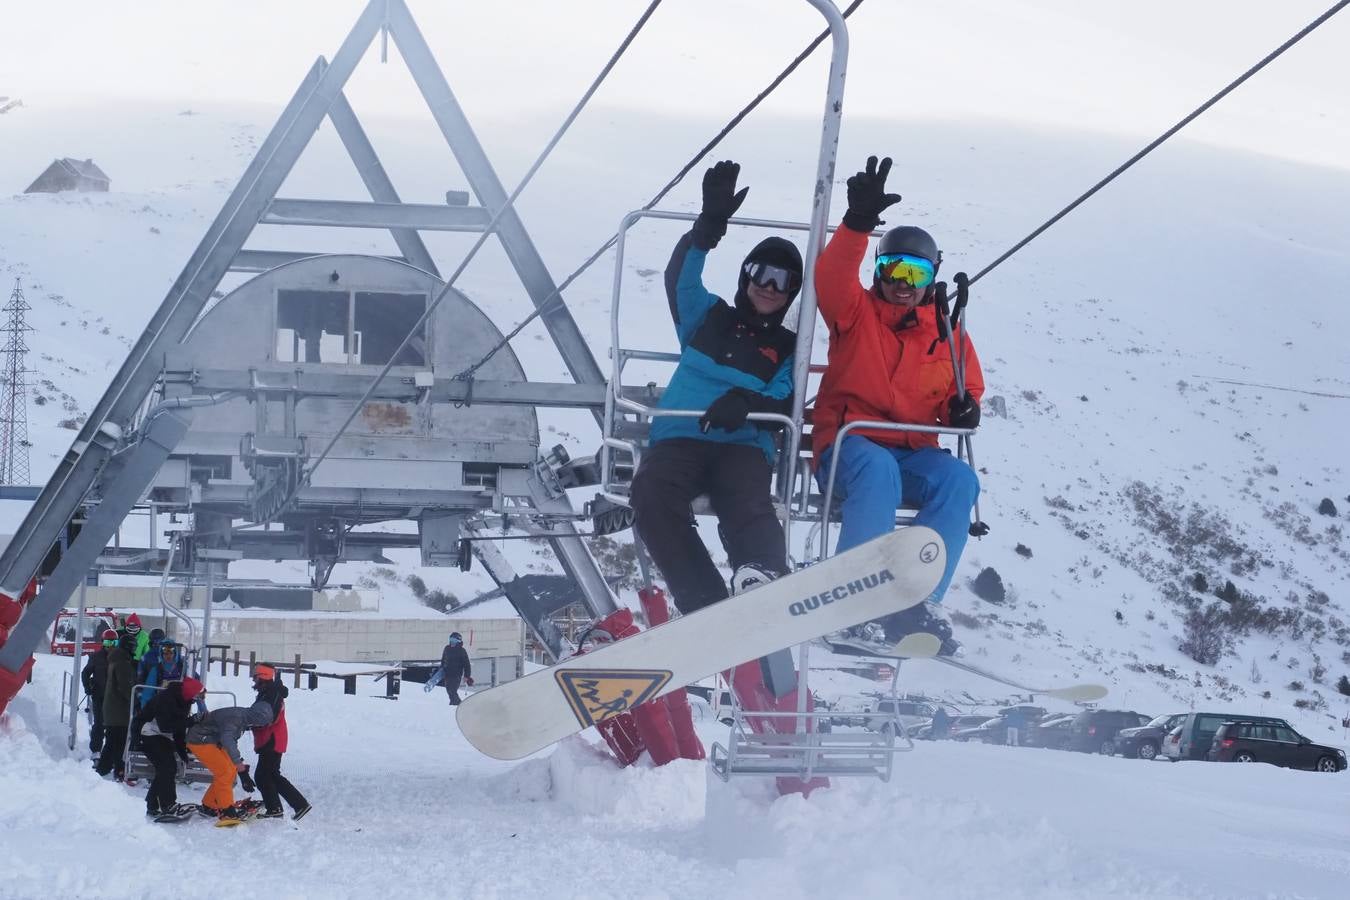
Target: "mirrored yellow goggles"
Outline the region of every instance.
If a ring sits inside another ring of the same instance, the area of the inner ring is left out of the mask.
[[[876,257],[875,274],[877,278],[886,283],[903,283],[915,288],[924,288],[933,283],[935,276],[935,270],[932,262],[924,258],[905,254],[887,254]]]

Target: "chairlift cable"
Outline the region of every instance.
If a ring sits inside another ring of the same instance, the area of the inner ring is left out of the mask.
[[[325,459],[391,370],[399,356],[410,343],[427,320],[449,293],[456,280],[463,272],[490,235],[494,234],[498,221],[514,206],[514,202],[523,191],[658,7],[662,0],[653,0],[644,12],[522,178],[517,186],[481,232],[473,245],[432,301],[412,326],[340,426],[311,465],[305,471],[278,509],[284,509],[294,500],[303,486],[308,484],[314,472]]]
[[[831,34],[826,28],[781,72],[743,108],[730,119],[724,127],[705,144],[654,197],[640,208],[644,211],[651,210],[750,113],[790,75]],[[561,293],[612,247],[617,243],[618,233],[610,237],[596,250],[523,320],[478,360],[454,376],[454,380],[471,380],[475,372],[505,346],[537,317],[549,311],[554,304],[562,302]],[[855,0],[841,15],[846,19],[862,4],[863,0]]]
[[[969,283],[973,284],[1009,258],[1095,194],[1234,90],[1349,4],[1350,0],[1341,0],[1278,47],[1118,167],[969,279]]]

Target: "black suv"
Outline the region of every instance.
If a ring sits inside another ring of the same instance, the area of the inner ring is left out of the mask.
[[[1165,738],[1162,749],[1164,757],[1173,760],[1205,760],[1215,734],[1223,724],[1236,721],[1291,728],[1285,720],[1273,717],[1212,713],[1192,712],[1186,714],[1179,724],[1175,725]]]
[[[1311,769],[1322,772],[1339,772],[1347,767],[1346,753],[1338,749],[1316,744],[1288,727],[1264,722],[1226,722],[1217,731],[1207,755],[1209,761],[1264,762],[1288,768]]]
[[[1159,755],[1163,739],[1171,730],[1180,726],[1186,714],[1168,714],[1157,717],[1144,726],[1123,729],[1115,737],[1115,752],[1125,757],[1152,760]]]
[[[1150,721],[1148,717],[1132,711],[1114,710],[1090,710],[1079,714],[1069,728],[1069,734],[1064,749],[1090,753],[1095,752],[1111,756],[1115,751],[1114,738],[1121,729],[1146,725]]]

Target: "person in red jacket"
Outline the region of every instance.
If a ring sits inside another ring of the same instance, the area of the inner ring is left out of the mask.
[[[275,668],[265,665],[257,665],[253,674],[253,686],[259,697],[270,705],[275,714],[271,724],[252,728],[255,750],[259,755],[253,779],[263,798],[264,809],[259,818],[275,818],[284,816],[282,798],[290,805],[293,811],[293,819],[299,820],[310,811],[311,805],[302,794],[280,771],[282,757],[288,747],[288,732],[285,715],[285,701],[289,691],[276,677]]]
[[[857,275],[865,257],[870,233],[881,224],[881,212],[901,199],[884,191],[892,160],[869,157],[866,168],[848,179],[848,213],[820,256],[814,273],[819,310],[829,330],[829,356],[814,410],[812,443],[817,480],[824,487],[838,431],[847,423],[860,420],[970,428],[978,425],[984,384],[979,362],[968,335],[962,333],[956,356],[964,361],[965,385],[957,382],[950,346],[934,303],[936,274],[943,258],[934,239],[920,227],[902,226],[887,231],[878,242],[870,284],[861,284]],[[957,651],[950,624],[936,609],[949,585],[967,538],[971,511],[979,491],[978,477],[968,464],[940,448],[936,434],[868,429],[851,430],[840,445],[834,495],[843,499],[838,553],[892,530],[899,505],[918,507],[915,523],[935,528],[945,542],[947,554],[945,573],[928,602],[828,638],[837,649],[884,655],[908,634],[929,633],[939,638],[943,656]]]

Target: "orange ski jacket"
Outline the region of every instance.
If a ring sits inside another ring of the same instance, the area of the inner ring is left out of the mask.
[[[945,424],[948,400],[957,394],[949,341],[939,338],[936,305],[919,306],[911,313],[878,297],[872,289],[860,283],[859,270],[868,246],[868,235],[842,226],[834,234],[817,261],[814,278],[819,310],[829,330],[828,364],[815,403],[812,438],[813,464],[818,467],[822,453],[831,446],[840,427],[851,421],[870,420],[931,425]],[[937,434],[857,429],[850,434],[859,434],[885,445],[913,448],[938,447]],[[984,392],[984,383],[979,361],[968,335],[964,335],[967,390],[978,400]]]

